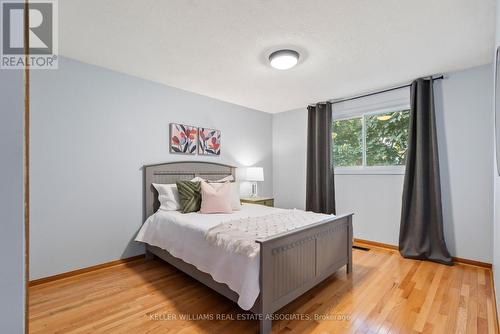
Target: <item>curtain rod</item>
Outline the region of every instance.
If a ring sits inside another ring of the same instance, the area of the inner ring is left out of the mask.
[[[372,92],[345,98],[328,100],[327,102],[331,102],[332,104],[353,100],[383,93],[391,91],[400,89],[411,86],[411,83],[406,83],[408,84],[401,85]],[[435,77],[431,77],[433,81],[438,80],[444,79],[444,75],[440,75]],[[313,105],[315,104],[310,104]]]

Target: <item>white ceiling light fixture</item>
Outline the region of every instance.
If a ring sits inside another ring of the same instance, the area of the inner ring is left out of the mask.
[[[272,53],[269,57],[270,65],[274,68],[280,70],[286,70],[294,67],[298,62],[299,57],[299,53],[296,51],[288,49],[282,49],[284,50],[279,50]]]

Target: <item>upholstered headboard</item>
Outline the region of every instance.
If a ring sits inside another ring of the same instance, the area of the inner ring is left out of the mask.
[[[144,208],[144,220],[158,210],[160,205],[158,199],[158,193],[151,183],[166,184],[173,184],[181,180],[189,180],[197,176],[209,180],[217,180],[231,175],[235,176],[236,167],[216,163],[206,162],[172,162],[167,163],[144,166],[144,185],[145,189]]]

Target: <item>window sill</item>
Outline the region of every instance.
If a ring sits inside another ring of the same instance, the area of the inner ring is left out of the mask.
[[[334,171],[335,175],[405,175],[405,166],[382,166],[380,167],[347,167],[335,168]]]

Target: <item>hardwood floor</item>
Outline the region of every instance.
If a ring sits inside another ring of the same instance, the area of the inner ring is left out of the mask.
[[[433,263],[402,259],[397,252],[374,247],[369,251],[354,250],[354,271],[349,276],[342,270],[280,311],[276,316],[282,319],[273,322],[273,333],[497,333],[494,298],[490,269],[464,265],[446,266]],[[254,320],[226,320],[251,315],[240,310],[236,305],[160,260],[148,261],[139,260],[118,266],[35,286],[30,288],[29,314],[30,333],[258,333],[258,322]]]

